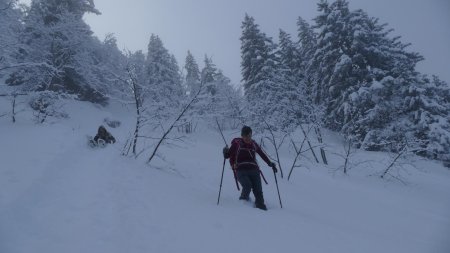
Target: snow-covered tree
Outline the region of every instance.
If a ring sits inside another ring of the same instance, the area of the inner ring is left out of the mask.
[[[241,70],[243,77],[243,82],[247,106],[246,110],[250,118],[254,120],[254,125],[263,127],[263,119],[270,122],[272,126],[279,127],[279,120],[283,118],[283,105],[287,103],[289,99],[282,95],[282,78],[279,74],[278,58],[276,54],[276,46],[272,39],[263,34],[259,29],[253,18],[246,14],[242,24],[241,47]]]
[[[306,111],[304,107],[305,107],[307,100],[305,89],[304,76],[301,64],[302,64],[302,58],[298,49],[298,48],[292,40],[290,35],[282,30],[280,30],[279,37],[279,42],[277,52],[277,80],[279,87],[279,101],[278,103],[279,109],[286,113],[276,120],[282,128],[295,128],[303,117],[304,120]]]
[[[128,141],[128,149],[124,150],[123,155],[128,155],[130,148],[135,156],[137,155],[138,141],[144,124],[146,120],[145,115],[145,98],[147,94],[148,90],[146,90],[147,77],[145,69],[145,56],[142,51],[138,51],[134,53],[129,53],[128,58],[127,69],[128,79],[127,77],[129,87],[128,91],[128,95],[134,103],[135,107],[136,117],[136,122],[134,132],[132,139]]]
[[[216,92],[216,85],[213,83],[217,80],[216,76],[218,72],[216,65],[213,63],[212,59],[205,55],[204,62],[204,67],[202,68],[201,75],[201,83],[203,83],[206,94],[207,93],[210,95],[214,95]]]
[[[295,83],[299,81],[303,76],[296,76],[299,74],[298,72],[301,67],[301,63],[302,57],[298,49],[292,40],[291,35],[280,29],[279,36],[278,50],[277,51],[279,62],[282,69],[281,70],[284,76],[289,79],[290,82]]]
[[[359,139],[365,135],[364,131],[358,132],[353,126],[360,120],[366,119],[366,114],[371,111],[376,104],[363,95],[370,96],[374,94],[369,90],[377,88],[380,81],[388,77],[410,79],[414,74],[414,64],[422,58],[414,53],[408,53],[403,49],[407,46],[399,42],[397,38],[389,39],[383,25],[379,25],[376,19],[371,19],[361,10],[349,11],[347,0],[338,0],[331,4],[322,1],[319,5],[320,14],[316,19],[316,27],[319,31],[316,51],[308,70],[313,76],[312,83],[316,84],[312,87],[312,95],[316,104],[322,104],[326,109],[326,125],[333,130],[351,132]],[[355,101],[362,101],[356,104]]]
[[[297,21],[298,41],[298,45],[299,57],[302,58],[298,60],[302,63],[300,66],[303,71],[306,71],[307,66],[312,59],[314,55],[316,48],[317,40],[317,36],[314,31],[310,24],[302,18],[300,16]]]
[[[449,127],[448,120],[448,104],[445,97],[447,86],[436,79],[430,81],[419,74],[416,70],[416,64],[424,58],[417,53],[407,51],[408,44],[402,43],[399,37],[393,37],[385,24],[380,24],[378,19],[369,17],[363,10],[350,11],[346,0],[338,0],[331,4],[321,0],[319,4],[320,15],[315,19],[318,32],[317,46],[311,63],[308,67],[308,72],[312,77],[312,93],[315,103],[325,107],[325,122],[327,127],[342,133],[357,145],[372,150],[397,150],[407,145],[416,153],[445,160],[448,155],[444,150],[449,146],[448,131]]]
[[[47,1],[39,0],[33,0],[28,14],[24,21],[24,31],[20,36],[21,44],[19,61],[24,67],[15,72],[7,81],[10,85],[23,84],[24,88],[30,90],[45,90],[66,92],[78,95],[80,99],[104,103],[106,99],[105,95],[106,89],[105,84],[95,78],[95,59],[89,56],[95,41],[89,27],[82,19],[86,12],[99,13],[95,8],[92,0],[87,1],[69,0],[61,1],[51,0]]]
[[[450,168],[450,86],[436,76],[433,76],[431,80],[424,78],[422,85],[410,87],[406,95],[405,103],[407,114],[410,120],[410,125],[414,134],[415,138],[420,140],[420,146],[416,147],[418,154],[431,158],[445,161],[446,165]]]
[[[438,159],[450,164],[450,87],[434,75],[431,80],[426,77],[419,77],[413,82],[403,86],[396,90],[395,96],[389,104],[391,109],[385,109],[386,115],[390,115],[389,122],[376,128],[372,127],[366,135],[362,144],[364,148],[371,150],[384,150],[399,151],[399,149],[406,146],[410,151],[423,156],[434,159]]]
[[[17,0],[0,0],[0,65],[0,77],[3,76],[10,71],[13,66],[17,64],[15,57],[18,53],[18,48],[19,40],[18,36],[23,28],[21,21],[23,18],[23,14],[21,10],[17,8]]]
[[[312,82],[315,84],[311,91],[315,103],[320,104],[324,104],[327,109],[327,126],[334,130],[340,130],[344,121],[338,114],[342,108],[341,106],[346,98],[346,92],[352,87],[358,84],[359,81],[351,70],[353,66],[352,61],[353,51],[351,50],[354,26],[350,22],[351,13],[348,8],[348,3],[344,0],[338,0],[330,5],[326,1],[322,1],[318,4],[318,8],[321,13],[315,18],[316,24],[315,28],[319,31],[317,46],[314,56],[311,63],[309,72],[314,74]]]
[[[201,71],[201,81],[203,85],[197,101],[192,107],[188,114],[191,119],[198,120],[204,120],[208,122],[215,122],[215,118],[223,122],[226,122],[228,127],[233,127],[236,123],[242,121],[242,99],[239,91],[233,87],[229,78],[224,75],[220,69],[218,69],[211,58],[205,55],[204,66]]]
[[[298,55],[299,69],[297,70],[297,74],[302,80],[305,86],[305,91],[308,96],[309,100],[313,101],[312,96],[312,91],[314,87],[313,76],[314,78],[315,70],[312,64],[312,60],[314,56],[317,44],[317,36],[314,31],[310,24],[300,17],[299,17],[297,22],[298,40],[297,44],[298,48]]]
[[[157,35],[151,34],[150,41],[148,47],[148,52],[146,62],[146,68],[148,83],[147,82],[150,99],[148,100],[151,104],[152,110],[159,117],[165,117],[169,116],[168,110],[177,109],[183,99],[183,94],[182,81],[178,65],[173,55],[169,54],[168,50],[164,47],[163,43]]]
[[[92,42],[92,46],[82,54],[80,54],[80,57],[85,57],[91,61],[87,63],[91,68],[89,69],[83,69],[82,75],[87,77],[85,78],[93,83],[97,83],[98,86],[104,85],[105,95],[109,98],[122,100],[127,92],[128,85],[126,81],[129,77],[126,70],[129,63],[127,58],[122,51],[118,48],[117,41],[114,35],[110,33],[104,38],[103,42],[99,42],[94,38]]]
[[[246,14],[241,26],[242,34],[240,38],[241,42],[241,71],[244,90],[246,94],[252,89],[252,86],[266,78],[262,73],[273,49],[269,46],[274,44],[265,34],[260,31],[258,26],[255,22],[254,18]]]
[[[191,53],[192,52],[188,51],[185,61],[185,65],[184,68],[186,69],[186,73],[185,80],[187,90],[188,90],[190,95],[193,95],[200,87],[200,72],[199,67],[195,59]]]

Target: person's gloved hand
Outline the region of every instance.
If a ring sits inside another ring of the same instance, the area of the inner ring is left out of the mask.
[[[223,148],[223,153],[224,159],[228,159],[230,157],[229,154],[229,150],[228,146],[227,146]]]
[[[277,173],[278,171],[276,167],[276,164],[273,162],[272,161],[270,165],[274,173]]]

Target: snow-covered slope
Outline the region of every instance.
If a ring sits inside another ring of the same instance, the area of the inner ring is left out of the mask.
[[[264,212],[238,200],[238,194],[227,163],[220,205],[216,205],[222,166],[221,150],[223,142],[219,134],[203,125],[179,147],[164,147],[161,151],[166,161],[157,161],[151,166],[144,164],[150,150],[143,153],[139,159],[120,156],[123,145],[133,126],[132,112],[118,106],[103,108],[80,102],[67,102],[66,109],[71,118],[35,125],[28,113],[21,113],[14,125],[7,116],[0,118],[0,253],[37,252],[53,253],[90,252],[100,253],[125,252],[364,252],[450,252],[450,172],[435,161],[413,161],[419,169],[410,168],[402,175],[406,185],[396,181],[384,181],[373,175],[383,169],[382,164],[389,157],[382,153],[359,152],[354,159],[375,161],[369,165],[361,165],[352,169],[349,176],[344,176],[341,171],[333,172],[342,162],[338,157],[330,154],[331,166],[320,165],[304,160],[304,167],[295,170],[290,181],[278,178],[284,209],[279,206],[273,175],[268,167],[261,167],[270,184],[263,187],[269,211]],[[90,149],[86,144],[86,135],[93,135],[105,117],[120,120],[123,125],[110,131],[119,141],[103,149]],[[329,135],[326,139],[331,140],[330,152],[340,152],[339,138]],[[292,162],[293,155],[284,147],[281,156],[285,167]],[[229,141],[237,132],[227,131],[226,137]],[[7,102],[1,101],[2,110],[7,111]]]

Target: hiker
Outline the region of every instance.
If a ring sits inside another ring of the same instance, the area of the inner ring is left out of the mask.
[[[103,125],[101,125],[98,129],[98,131],[96,135],[93,140],[95,144],[99,144],[102,142],[106,144],[106,143],[110,143],[112,144],[116,142],[115,138],[109,133]]]
[[[228,153],[231,166],[236,174],[238,180],[242,186],[242,190],[239,199],[242,200],[250,201],[250,192],[252,189],[255,199],[255,207],[264,210],[268,210],[264,203],[260,173],[261,173],[256,160],[256,153],[273,169],[274,173],[277,173],[277,169],[275,163],[271,162],[264,152],[254,140],[252,140],[252,129],[248,126],[244,126],[241,131],[241,138],[237,138],[233,139]]]

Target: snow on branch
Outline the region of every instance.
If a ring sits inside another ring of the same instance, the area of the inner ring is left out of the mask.
[[[178,116],[168,129],[164,132],[163,136],[162,136],[152,152],[151,156],[150,157],[147,162],[147,164],[149,164],[155,156],[157,152],[158,149],[167,137],[168,135],[180,119],[186,112],[190,107],[197,99],[198,96],[201,92],[203,87],[203,83],[202,83],[197,93],[196,94],[187,105],[186,105]]]

